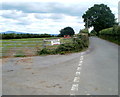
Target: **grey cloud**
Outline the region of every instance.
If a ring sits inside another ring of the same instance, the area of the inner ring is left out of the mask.
[[[34,15],[36,16],[35,17],[39,19],[55,19],[53,20],[63,19],[64,17],[64,15],[63,14],[55,13],[43,14],[38,13]]]
[[[20,25],[29,25],[31,23],[25,22],[21,22],[21,21],[15,24]]]
[[[33,15],[36,17],[34,18],[41,19],[46,19],[50,17],[46,14],[43,14],[37,13]]]
[[[64,17],[64,15],[62,14],[51,14],[50,18],[53,19],[63,19]]]
[[[79,4],[66,5],[61,3],[51,2],[44,3],[40,2],[36,2],[32,3],[34,2],[29,3],[31,2],[22,3],[18,2],[20,3],[16,2],[17,3],[13,2],[15,3],[8,2],[10,3],[6,2],[8,3],[3,3],[2,5],[2,9],[7,10],[21,10],[26,13],[58,13],[70,15],[75,16],[81,16],[86,9],[86,7],[83,7],[79,6]]]
[[[12,10],[4,10],[2,13],[2,17],[8,18],[17,19],[22,17],[26,17],[28,15],[20,11]]]

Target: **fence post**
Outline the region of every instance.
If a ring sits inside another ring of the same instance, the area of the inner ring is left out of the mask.
[[[14,57],[17,53],[17,44],[16,46],[17,42],[15,40],[14,43],[15,43],[13,49],[12,47],[13,55]]]
[[[46,48],[46,42],[44,38],[43,41],[43,48]]]

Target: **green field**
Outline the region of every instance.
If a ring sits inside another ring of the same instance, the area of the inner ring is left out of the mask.
[[[51,45],[51,42],[49,41],[44,41],[42,40],[47,40],[56,39],[60,38],[60,42],[63,43],[67,43],[72,41],[72,38],[68,39],[66,39],[59,37],[51,37],[49,38],[34,38],[18,39],[14,39],[2,40],[2,42],[0,44],[0,48],[2,48],[2,51],[0,53],[2,53],[1,57],[2,56],[14,56],[22,54],[23,55],[36,55],[37,50],[41,49],[45,47],[50,49],[54,49],[58,47],[58,45]]]

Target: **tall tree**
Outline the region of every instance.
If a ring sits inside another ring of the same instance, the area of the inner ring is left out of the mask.
[[[60,30],[60,35],[62,36],[66,35],[70,35],[71,36],[75,34],[74,30],[72,29],[74,28],[69,27],[65,27],[65,28]]]
[[[85,23],[85,27],[89,26],[88,27],[88,28],[93,26],[95,31],[98,33],[100,30],[111,27],[115,24],[116,24],[115,21],[115,16],[114,15],[108,6],[103,4],[95,4],[94,6],[88,9],[85,13],[86,14],[83,14],[82,18],[83,18]]]

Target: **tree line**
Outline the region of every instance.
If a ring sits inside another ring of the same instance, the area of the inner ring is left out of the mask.
[[[54,35],[46,34],[27,34],[29,33],[25,34],[21,34],[11,33],[7,34],[9,33],[2,33],[4,34],[0,34],[1,39],[16,39],[29,38],[43,38],[50,37],[54,37]]]

